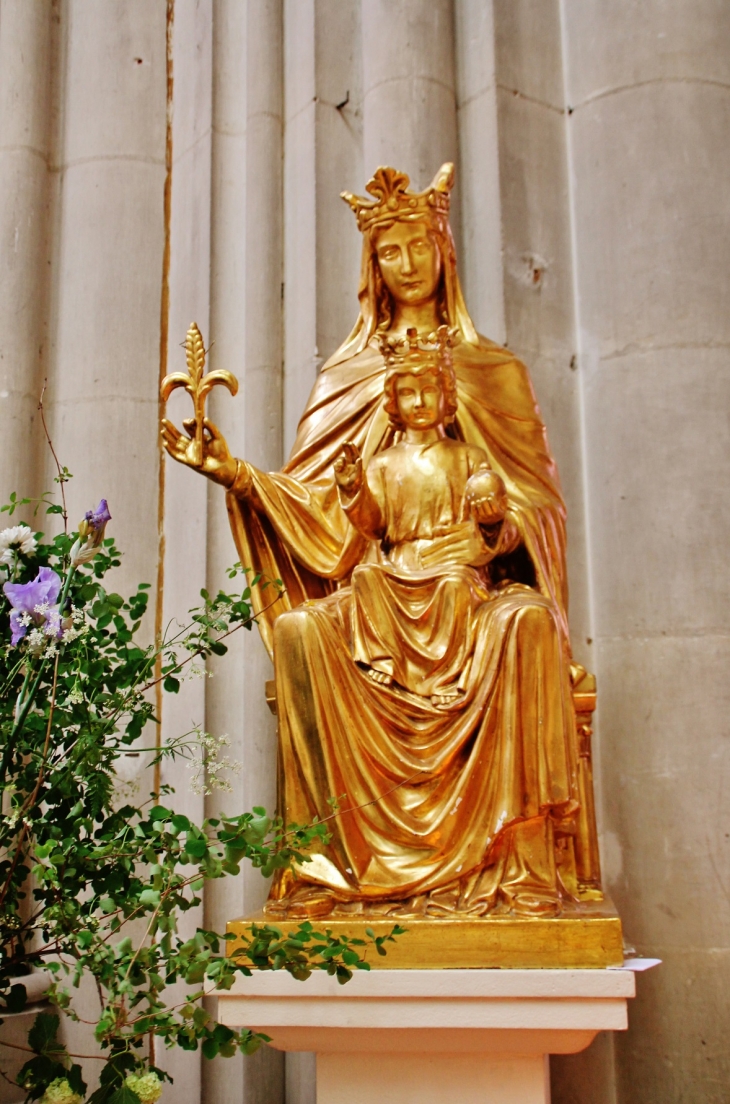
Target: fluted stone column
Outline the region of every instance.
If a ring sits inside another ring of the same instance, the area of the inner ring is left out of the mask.
[[[362,0],[363,81],[364,87],[364,158],[369,174],[377,165],[391,165],[408,171],[416,188],[430,181],[441,162],[457,160],[456,98],[455,93],[453,3],[449,0],[401,0],[397,5],[385,0]]]
[[[605,814],[611,845],[607,873],[629,936],[641,952],[663,958],[663,966],[643,979],[627,1036],[616,1040],[620,1103],[720,1100],[730,1079],[730,1063],[725,1024],[729,971],[727,738],[730,583],[726,567],[730,525],[726,499],[730,470],[727,417],[730,400],[730,328],[724,272],[730,217],[730,146],[730,8],[713,0],[692,3],[564,0],[580,334],[580,370],[585,380],[586,436]]]
[[[506,343],[528,365],[559,470],[568,511],[568,561],[571,637],[574,656],[591,670],[595,669],[585,505],[586,497],[583,451],[582,386],[578,364],[574,309],[573,235],[570,210],[568,145],[560,5],[557,0],[494,0],[495,40]],[[551,1057],[554,1104],[565,1104],[577,1098],[583,1100],[589,1084],[592,1095],[584,1104],[614,1104],[613,1040],[611,1035],[600,1035],[585,1054]],[[598,825],[602,828],[600,760],[601,726],[593,735]],[[605,690],[599,680],[599,703]]]
[[[454,0],[457,108],[459,151],[457,185],[462,218],[460,276],[470,312],[478,331],[502,344],[506,338],[502,254],[502,204],[500,194],[493,0]]]
[[[58,182],[54,190],[48,412],[57,454],[75,476],[66,489],[72,525],[103,496],[108,499],[112,516],[109,532],[124,552],[123,565],[112,576],[112,587],[124,594],[143,580],[155,585],[158,566],[158,382],[160,367],[160,309],[165,231],[164,206],[166,115],[166,8],[140,0],[122,4],[98,4],[91,0],[69,0],[56,6],[59,72],[54,108],[60,115],[54,161]],[[93,1054],[93,1037],[86,1026],[64,1019],[63,1029],[70,1051]],[[83,985],[76,1006],[87,1020],[99,1009],[93,985]],[[93,1090],[100,1064],[87,1061],[84,1074]],[[146,626],[151,639],[154,627],[154,603]],[[46,461],[46,486],[54,471]],[[21,3],[16,9],[42,8]]]
[[[50,162],[52,122],[52,3],[48,0],[23,5],[14,0],[0,2],[0,194],[4,198],[0,206],[0,406],[0,499],[5,504],[11,491],[30,495],[41,491],[38,467],[42,457],[43,441],[37,413],[38,398],[48,361],[46,316],[47,304],[49,240]]]
[[[231,370],[240,380],[236,398],[223,391],[211,397],[211,415],[224,433],[233,452],[264,470],[277,470],[282,464],[282,292],[283,266],[282,201],[283,84],[282,0],[213,0],[213,115],[210,298],[210,367]],[[207,800],[210,816],[224,809],[234,815],[261,804],[273,812],[276,802],[276,724],[265,702],[264,682],[274,674],[256,627],[240,631],[229,640],[229,654],[209,665],[214,677],[206,685],[206,726],[209,731],[231,736],[230,757],[243,765],[241,775],[231,777],[232,794],[213,793]],[[204,1065],[203,1099],[211,1104],[275,1104],[283,1099],[284,1054],[264,1048],[251,1058],[241,1056]],[[245,866],[240,877],[209,884],[205,903],[206,925],[223,932],[227,921],[262,907],[269,886],[258,871]],[[208,492],[207,585],[211,591],[245,588],[242,575],[229,582],[225,571],[238,557],[232,538],[222,489],[211,485]]]
[[[558,0],[494,0],[496,66],[506,331],[506,343],[528,365],[559,470],[568,509],[568,560],[572,646],[576,659],[592,668],[592,654],[583,472],[580,380],[577,373],[571,228],[568,189],[568,169],[560,10]]]
[[[160,358],[160,307],[164,234],[163,204],[166,120],[165,5],[136,0],[121,4],[98,4],[91,0],[69,0],[60,7],[63,58],[60,93],[63,110],[58,165],[61,180],[55,229],[51,370],[49,397],[57,451],[75,477],[68,491],[73,520],[103,496],[108,499],[113,519],[111,530],[126,556],[114,584],[122,591],[142,580],[155,584],[157,569],[158,478],[157,399]]]
[[[287,455],[296,436],[296,428],[314,383],[319,366],[346,337],[356,318],[361,241],[350,211],[339,198],[341,190],[362,190],[363,181],[362,132],[362,91],[359,0],[284,0],[284,392],[283,397],[284,451]]]

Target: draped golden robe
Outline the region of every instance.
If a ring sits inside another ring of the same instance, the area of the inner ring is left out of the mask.
[[[288,823],[330,816],[329,798],[338,798],[340,812],[330,823],[332,842],[299,872],[302,883],[323,887],[341,901],[401,902],[421,897],[428,911],[487,911],[501,900],[529,912],[553,905],[561,892],[554,837],[570,832],[577,791],[574,716],[570,693],[565,570],[565,512],[555,469],[526,368],[507,351],[480,337],[475,344],[463,339],[452,351],[458,386],[458,411],[450,434],[482,449],[506,484],[518,547],[492,560],[488,600],[476,602],[470,614],[470,663],[463,682],[464,697],[447,709],[399,686],[376,686],[355,663],[351,627],[351,576],[356,566],[374,558],[372,546],[350,524],[339,502],[332,467],[346,439],[358,444],[365,464],[395,439],[382,403],[385,368],[374,340],[350,356],[347,344],[321,371],[302,420],[290,460],[281,473],[267,474],[248,468],[243,502],[235,483],[227,498],[232,528],[242,563],[285,584],[285,598],[260,614],[260,629],[275,663],[280,746],[280,812]],[[284,897],[292,886],[283,878],[272,892]]]

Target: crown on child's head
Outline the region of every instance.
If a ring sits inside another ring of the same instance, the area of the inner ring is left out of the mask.
[[[379,167],[365,188],[374,199],[356,196],[348,192],[342,192],[341,196],[349,205],[356,216],[359,229],[364,233],[378,224],[406,218],[410,221],[425,219],[432,222],[440,222],[448,219],[451,191],[454,181],[454,165],[448,161],[439,170],[429,187],[420,193],[409,191],[410,179],[408,175],[390,167]]]
[[[384,359],[388,373],[408,371],[417,374],[429,368],[438,368],[452,364],[451,349],[457,339],[457,331],[443,324],[436,331],[424,336],[419,336],[416,328],[409,328],[405,337],[393,338],[383,333],[378,339],[380,351]]]

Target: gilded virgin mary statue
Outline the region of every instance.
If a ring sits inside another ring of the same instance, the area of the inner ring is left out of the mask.
[[[271,916],[480,917],[556,917],[580,901],[601,899],[590,774],[585,745],[591,729],[576,722],[576,690],[586,673],[572,662],[567,619],[565,511],[557,473],[527,370],[508,350],[477,334],[462,297],[448,215],[454,166],[445,164],[425,192],[412,191],[405,173],[378,168],[363,198],[344,193],[363,238],[359,315],[353,331],[322,368],[302,417],[290,458],[280,473],[265,473],[231,455],[219,430],[206,419],[203,457],[194,454],[191,438],[164,422],[167,451],[225,487],[232,531],[242,565],[284,584],[282,600],[257,612],[261,636],[274,661],[279,740],[279,811],[286,823],[329,818],[330,841],[307,862],[274,880],[266,912]]]

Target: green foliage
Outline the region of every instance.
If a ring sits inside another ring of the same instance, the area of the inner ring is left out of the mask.
[[[201,1048],[206,1058],[252,1052],[267,1039],[246,1030],[236,1031],[215,1022],[202,1007],[203,991],[230,988],[236,978],[256,970],[285,970],[300,980],[321,969],[345,983],[356,969],[370,969],[363,955],[368,946],[384,955],[384,943],[402,932],[360,940],[335,937],[304,922],[293,935],[267,925],[255,925],[229,949],[229,937],[199,928],[190,939],[179,935],[179,917],[200,905],[205,882],[237,874],[246,861],[268,876],[276,869],[308,861],[309,850],[327,840],[325,825],[287,825],[261,808],[233,817],[211,818],[197,826],[153,794],[147,802],[120,804],[115,768],[121,756],[157,729],[151,690],[157,685],[174,694],[196,664],[226,652],[225,637],[253,624],[252,591],[266,584],[253,577],[240,594],[201,592],[202,604],[191,612],[188,625],[149,647],[138,641],[148,604],[148,584],[126,598],[105,587],[105,575],[120,564],[120,553],[93,518],[74,535],[34,536],[35,550],[24,552],[18,542],[5,554],[5,580],[23,586],[36,580],[40,567],[57,572],[59,600],[21,615],[22,639],[11,642],[10,604],[0,598],[0,948],[0,1008],[20,1012],[27,1001],[23,980],[32,968],[45,967],[54,977],[49,997],[61,1013],[76,1018],[71,995],[86,974],[92,976],[101,1002],[93,1033],[106,1058],[99,1086],[89,1104],[141,1104],[134,1077],[147,1071],[146,1041],[153,1036],[162,1047]],[[80,1071],[57,1038],[59,1015],[39,1014],[27,1040],[30,1056],[18,1078],[30,1101],[44,1097],[52,1104],[54,1082],[70,1098],[87,1094]],[[212,738],[195,730],[152,752],[154,763],[164,755],[197,757],[202,771],[214,772]],[[168,987],[181,981],[186,995],[171,1004]],[[53,514],[62,511],[45,496],[35,504]],[[31,504],[12,495],[6,512]],[[280,588],[274,583],[269,592],[275,602]]]

